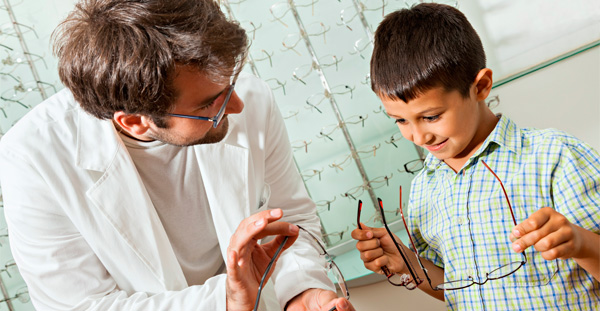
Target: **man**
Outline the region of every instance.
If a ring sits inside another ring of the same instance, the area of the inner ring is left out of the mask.
[[[213,0],[149,1],[83,0],[58,28],[55,36],[55,52],[59,59],[59,74],[66,89],[34,108],[0,142],[0,174],[12,251],[37,310],[252,310],[260,280],[271,257],[286,235],[290,237],[271,277],[276,287],[277,309],[298,310],[352,310],[348,302],[334,293],[316,249],[311,247],[309,237],[298,233],[297,225],[318,234],[320,224],[294,165],[283,121],[266,84],[251,76],[239,74],[247,50],[247,36],[238,24],[227,20]],[[272,234],[277,238],[261,246],[256,241]]]

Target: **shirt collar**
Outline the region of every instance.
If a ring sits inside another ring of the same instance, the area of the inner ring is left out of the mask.
[[[500,114],[498,114],[499,119],[493,131],[488,136],[480,148],[472,155],[467,163],[469,163],[474,159],[480,156],[483,152],[487,150],[492,143],[494,143],[502,147],[506,148],[512,152],[519,154],[521,149],[521,138],[520,131],[514,122],[507,117]],[[444,163],[430,153],[425,160],[424,164],[426,169],[429,171],[433,171],[439,168]]]

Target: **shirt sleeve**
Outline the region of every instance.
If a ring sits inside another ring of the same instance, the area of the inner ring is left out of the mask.
[[[580,141],[572,137],[568,137],[566,141],[562,145],[554,160],[555,166],[553,174],[552,185],[554,204],[554,208],[573,223],[600,235],[600,157],[597,151],[587,144]]]

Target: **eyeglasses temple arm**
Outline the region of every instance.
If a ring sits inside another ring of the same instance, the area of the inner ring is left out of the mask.
[[[419,264],[420,268],[424,271],[425,271],[425,277],[426,277],[431,288],[435,290],[431,285],[431,280],[429,276],[426,271],[426,269],[422,263],[417,252],[417,249],[415,245],[411,235],[408,231],[408,227],[403,214],[402,204],[402,186],[400,186],[399,189],[399,205],[401,217],[407,232],[408,237],[412,246],[415,251],[415,255]]]
[[[253,311],[257,311],[259,305],[261,293],[264,285],[264,283],[270,270],[271,270],[272,266],[279,255],[282,249],[286,243],[289,237],[285,236],[283,241],[280,245],[271,259],[262,277],[260,282],[256,299]]]
[[[393,234],[389,228],[385,219],[384,211],[382,203],[382,201],[379,197],[378,200],[382,219],[384,226],[390,237],[394,242],[394,244],[399,252],[407,267],[411,276],[416,283],[418,284],[418,280],[420,280],[413,269],[413,268],[410,262],[404,252],[399,246],[397,242],[395,240],[393,236]]]
[[[484,160],[481,160],[481,161],[484,165],[494,176],[498,181],[500,184],[507,202],[510,210],[514,225],[516,226],[517,224],[511,204],[504,186],[503,183],[493,170],[490,168]]]
[[[362,200],[359,200],[358,205],[357,220],[358,228],[362,230],[362,228],[360,220],[362,209],[362,204],[363,206]],[[391,273],[387,267],[388,266],[382,266],[381,269],[383,271],[387,278],[389,278],[394,275]]]

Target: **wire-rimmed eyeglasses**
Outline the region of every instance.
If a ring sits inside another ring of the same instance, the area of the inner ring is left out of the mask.
[[[23,304],[29,302],[30,298],[29,293],[27,287],[23,287],[19,289],[18,289],[14,296],[5,298],[0,300],[0,303],[6,303],[10,301],[11,302],[15,300],[16,300]]]
[[[514,273],[522,267],[527,261],[527,257],[524,252],[522,252],[523,260],[519,261],[513,261],[503,265],[485,274],[485,279],[481,282],[477,282],[470,274],[466,279],[446,281],[434,287],[431,283],[431,280],[424,267],[418,253],[410,234],[408,234],[411,243],[415,252],[418,261],[421,268],[424,272],[430,286],[434,290],[457,290],[469,287],[475,284],[482,285],[491,280],[497,280],[508,276]],[[510,211],[514,226],[518,225],[517,224],[513,209],[502,181],[500,179],[493,170],[489,167],[485,161],[481,160],[486,169],[490,171],[499,182]],[[400,186],[400,211],[403,223],[407,232],[408,233],[408,228],[402,210],[402,190]],[[397,245],[397,243],[392,236],[392,238]]]
[[[336,283],[344,297],[349,300],[350,296],[346,282],[341,271],[337,265],[333,260],[333,257],[326,251],[325,247],[319,238],[301,226],[297,225],[301,232],[303,232],[309,235],[312,241],[311,245],[319,251],[319,254],[325,258],[327,262],[326,267],[327,272],[335,277]],[[268,265],[262,277],[255,302],[254,311],[258,310],[262,288],[263,288],[264,282],[272,267],[274,262],[278,257],[284,245],[286,244],[288,237],[285,237],[284,240],[276,251]],[[333,311],[337,309],[333,307],[328,311]]]
[[[237,79],[241,71],[241,67],[244,62],[239,62],[235,69],[234,69],[236,73],[231,81],[229,86],[226,90],[227,92],[225,98],[221,107],[217,114],[213,117],[209,117],[197,116],[181,114],[167,113],[168,116],[183,118],[193,119],[198,120],[209,121],[213,123],[213,128],[216,128],[219,124],[224,116],[227,105],[231,97],[234,90]],[[215,101],[219,99],[217,98]]]

